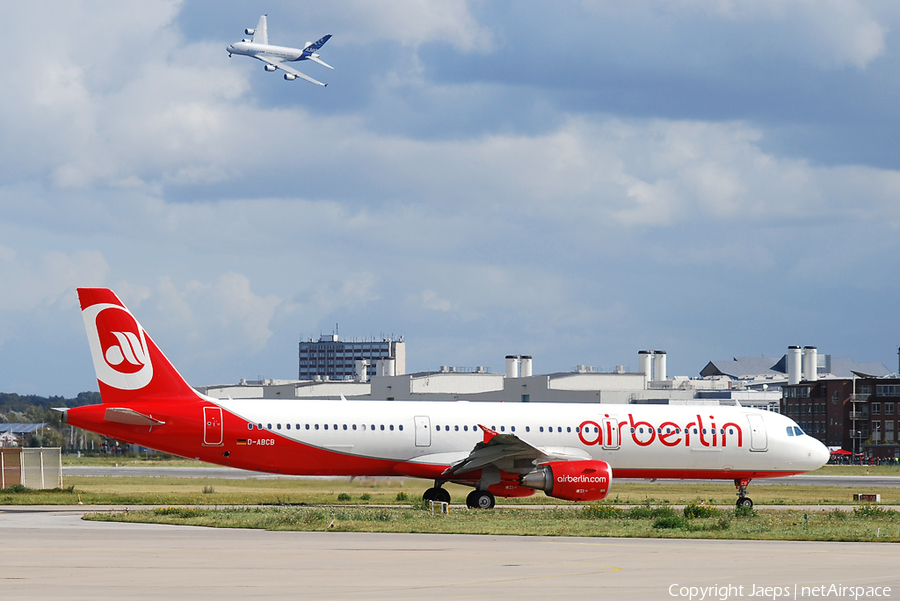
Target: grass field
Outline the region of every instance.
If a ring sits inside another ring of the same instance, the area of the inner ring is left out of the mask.
[[[214,478],[138,477],[66,477],[64,491],[17,491],[0,490],[0,504],[108,504],[150,505],[169,504],[211,505],[334,504],[398,504],[397,495],[403,491],[411,501],[417,499],[431,485],[430,481],[410,478],[359,478],[352,482],[347,478],[319,479],[297,478],[256,478],[236,479]],[[712,505],[732,505],[736,499],[734,486],[728,482],[707,482],[696,484],[678,482],[614,481],[605,503],[619,505],[681,505],[701,500]],[[876,492],[881,494],[882,504],[900,504],[900,488],[805,486],[782,484],[752,485],[750,489],[750,496],[758,506],[773,505],[851,505],[853,492]],[[499,500],[502,504],[521,505],[547,504],[566,505],[571,503],[546,497],[542,492],[527,498]],[[448,483],[447,488],[455,503],[463,503],[469,488]]]
[[[804,512],[791,510],[737,511],[691,505],[680,511],[667,507],[640,506],[623,510],[607,505],[592,505],[584,507],[540,509],[451,510],[449,514],[432,513],[419,502],[412,507],[317,507],[205,508],[165,507],[147,510],[96,513],[85,517],[92,520],[174,524],[216,527],[303,531],[334,531],[549,536],[687,538],[900,542],[900,512],[864,505],[851,511],[829,510]]]

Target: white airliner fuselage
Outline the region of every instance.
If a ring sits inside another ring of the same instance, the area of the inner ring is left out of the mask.
[[[444,482],[456,482],[474,487],[466,502],[471,507],[492,508],[495,496],[520,497],[541,490],[553,497],[578,502],[604,499],[614,478],[691,478],[735,481],[741,505],[753,505],[745,492],[750,479],[784,476],[815,470],[828,461],[829,451],[817,440],[804,434],[794,420],[776,413],[739,407],[608,404],[310,400],[216,399],[202,395],[188,385],[113,292],[107,289],[78,289],[103,404],[67,409],[64,416],[67,423],[127,442],[227,466],[280,474],[360,476],[408,476],[431,479],[436,484],[425,493],[426,500],[450,501]]]
[[[248,56],[266,63],[265,70],[270,72],[280,69],[285,71],[284,79],[293,80],[299,77],[317,85],[326,86],[327,84],[318,81],[283,63],[309,60],[331,69],[330,65],[321,60],[317,52],[331,37],[330,33],[315,42],[309,42],[302,49],[268,44],[267,27],[267,18],[264,14],[260,19],[256,29],[246,29],[244,33],[251,34],[252,38],[228,45],[226,49],[230,57],[234,54]]]

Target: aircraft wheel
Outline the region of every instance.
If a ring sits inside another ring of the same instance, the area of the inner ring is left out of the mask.
[[[442,488],[432,489],[435,490],[434,501],[441,502],[450,503],[451,499],[450,493],[446,490]]]
[[[436,497],[443,490],[438,488],[429,488],[424,492],[423,496],[423,500],[426,502],[440,500]]]
[[[467,505],[469,508],[480,509],[492,509],[495,505],[495,499],[493,494],[487,491],[475,490],[470,493],[467,497]]]
[[[743,507],[752,508],[753,504],[752,500],[748,497],[741,497],[737,500],[736,507]]]

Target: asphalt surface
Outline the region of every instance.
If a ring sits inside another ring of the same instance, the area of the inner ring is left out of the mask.
[[[86,508],[58,507],[0,507],[0,596],[4,601],[33,600],[218,600],[243,599],[360,600],[423,599],[604,599],[701,601],[701,588],[709,587],[702,601],[717,599],[814,599],[813,587],[862,587],[863,594],[826,595],[836,599],[900,599],[900,546],[894,544],[775,541],[733,541],[396,534],[269,532],[265,531],[90,522],[80,520]]]

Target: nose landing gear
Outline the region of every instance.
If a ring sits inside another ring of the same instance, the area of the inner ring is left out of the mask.
[[[737,493],[738,498],[735,506],[739,508],[743,507],[752,508],[753,506],[753,501],[747,496],[747,490],[751,479],[735,479],[734,483],[737,489]]]

